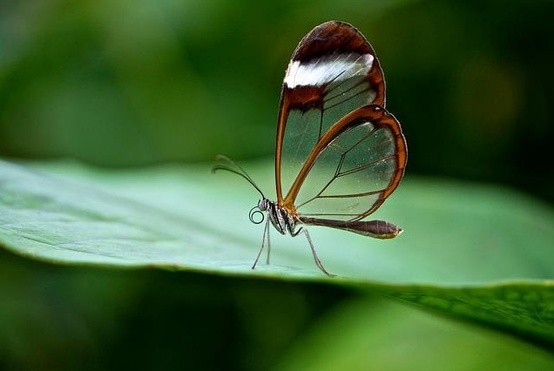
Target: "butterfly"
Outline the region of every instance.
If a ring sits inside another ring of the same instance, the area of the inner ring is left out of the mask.
[[[385,109],[385,84],[383,72],[372,46],[356,28],[346,22],[330,21],[313,28],[300,42],[293,54],[286,71],[282,88],[277,128],[275,158],[276,201],[269,200],[242,167],[225,156],[218,156],[218,163],[211,171],[225,170],[241,176],[254,186],[261,196],[257,205],[249,211],[249,219],[259,225],[267,214],[261,247],[251,269],[255,268],[267,241],[267,264],[270,257],[270,224],[281,234],[299,235],[304,234],[310,247],[316,266],[324,273],[331,276],[321,262],[306,226],[326,226],[380,239],[395,238],[402,229],[384,220],[364,220],[379,208],[398,186],[403,176],[407,160],[407,145],[398,120]]]

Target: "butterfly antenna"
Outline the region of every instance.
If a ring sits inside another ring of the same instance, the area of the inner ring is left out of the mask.
[[[231,172],[236,174],[242,177],[248,181],[260,194],[264,198],[266,197],[261,190],[254,181],[242,167],[229,158],[222,155],[218,155],[215,160],[220,162],[212,167],[212,174],[219,170],[223,170]]]

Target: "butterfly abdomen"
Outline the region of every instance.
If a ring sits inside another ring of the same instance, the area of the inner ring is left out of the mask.
[[[402,229],[391,223],[382,220],[360,221],[347,221],[323,219],[304,217],[300,217],[301,222],[306,224],[323,226],[340,229],[370,237],[382,239],[389,239],[398,236],[402,231]]]

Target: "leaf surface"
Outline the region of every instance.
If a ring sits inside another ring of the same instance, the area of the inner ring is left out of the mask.
[[[315,282],[377,291],[406,302],[504,331],[547,347],[554,346],[554,218],[552,210],[534,200],[502,188],[432,179],[408,179],[374,216],[401,225],[405,232],[394,240],[374,240],[350,233],[315,227],[310,230],[320,257],[328,270],[338,275],[334,278],[325,277],[313,264],[307,243],[304,239],[281,236],[272,231],[272,265],[260,264],[256,270],[249,269],[260,246],[263,226],[250,224],[247,217],[248,210],[257,203],[257,193],[229,174],[210,174],[209,165],[173,166],[127,171],[96,170],[72,163],[17,164],[1,161],[0,166],[0,245],[20,255],[60,264],[83,264],[127,268],[150,267],[243,277]],[[272,168],[267,161],[246,166],[267,193],[272,187]]]

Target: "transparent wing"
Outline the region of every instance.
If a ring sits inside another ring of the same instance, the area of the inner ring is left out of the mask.
[[[354,221],[363,219],[377,209],[394,190],[402,178],[407,158],[406,143],[398,121],[383,108],[377,105],[368,105],[355,110],[338,121],[323,135],[306,156],[306,160],[285,199],[284,204],[294,208],[300,217]]]
[[[347,24],[338,22],[327,22],[315,28],[302,40],[294,53],[286,73],[284,81],[278,125],[276,153],[275,157],[277,198],[278,202],[283,203],[284,192],[290,190],[295,179],[304,165],[309,154],[325,133],[340,119],[354,110],[368,104],[385,105],[385,88],[382,70],[372,48],[362,35],[353,27]]]

